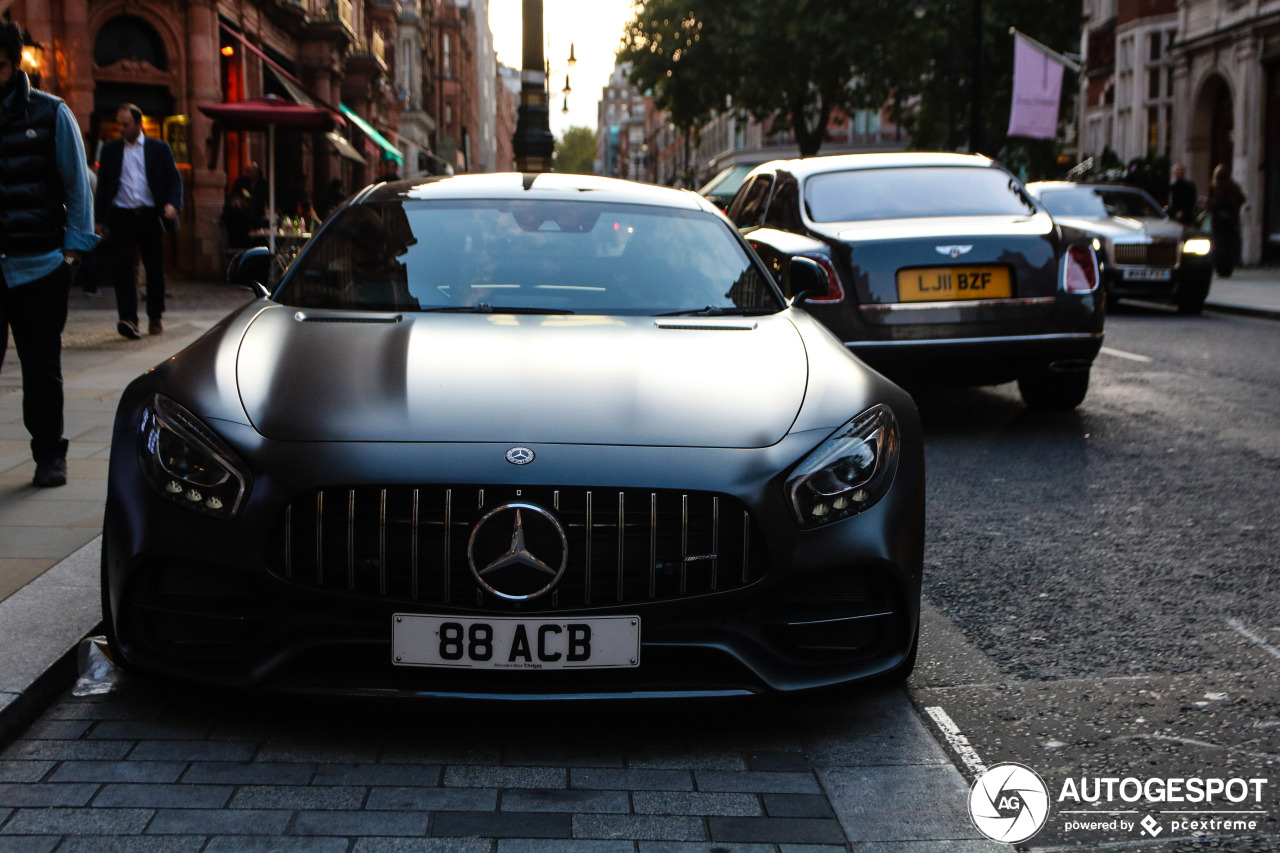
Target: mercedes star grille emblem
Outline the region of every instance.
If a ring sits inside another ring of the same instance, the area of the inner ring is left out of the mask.
[[[936,246],[935,248],[938,253],[949,256],[951,258],[957,258],[961,255],[970,251],[974,247],[971,245],[950,245],[948,246]]]
[[[468,545],[468,561],[473,575],[482,588],[503,599],[511,601],[524,601],[536,598],[550,591],[562,577],[567,566],[568,546],[566,534],[557,519],[541,507],[527,503],[508,503],[491,510],[473,528]]]
[[[530,448],[524,447],[513,447],[506,452],[505,457],[508,462],[517,465],[524,465],[533,461],[535,456],[534,452]]]

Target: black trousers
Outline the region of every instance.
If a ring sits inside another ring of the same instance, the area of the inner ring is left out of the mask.
[[[165,294],[164,261],[160,213],[157,208],[126,209],[112,206],[108,226],[109,253],[108,275],[113,279],[119,319],[137,323],[138,319],[135,280],[136,259],[140,256],[145,270],[146,280],[146,310],[149,318],[158,319],[163,315]]]
[[[68,441],[63,436],[63,418],[64,398],[61,368],[61,334],[66,322],[72,269],[62,263],[57,270],[46,277],[15,287],[8,287],[0,279],[0,366],[2,366],[10,328],[21,365],[23,396],[22,404],[24,424],[31,437],[32,456],[38,464],[66,457]]]

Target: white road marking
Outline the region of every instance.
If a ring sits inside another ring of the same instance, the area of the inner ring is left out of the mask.
[[[925,709],[927,714],[931,717],[942,732],[947,741],[959,756],[966,766],[975,776],[985,773],[987,768],[976,751],[959,729],[955,723],[941,707],[933,706]]]
[[[1278,660],[1280,660],[1280,650],[1270,644],[1263,639],[1252,632],[1238,619],[1233,618],[1227,620],[1228,626],[1251,642],[1253,644]]]
[[[1104,346],[1099,351],[1111,356],[1143,363],[1148,363],[1154,360],[1150,357]]]

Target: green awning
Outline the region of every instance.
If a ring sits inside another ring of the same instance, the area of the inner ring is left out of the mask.
[[[340,103],[339,108],[343,115],[352,122],[371,139],[383,149],[385,158],[393,160],[398,164],[403,165],[403,156],[395,145],[390,142],[377,131],[373,127],[344,104]]]

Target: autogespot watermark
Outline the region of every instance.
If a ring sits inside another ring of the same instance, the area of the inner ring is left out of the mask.
[[[1268,814],[1261,806],[1270,781],[1266,778],[1220,777],[1134,777],[1086,776],[1066,778],[1058,788],[1055,808],[1051,802],[1050,788],[1036,772],[1021,764],[1001,763],[979,774],[969,794],[969,811],[975,827],[990,840],[1017,844],[1036,835],[1049,821],[1051,811],[1056,811],[1064,833],[1101,832],[1156,838],[1167,830],[1173,833],[1216,834],[1255,831]]]

